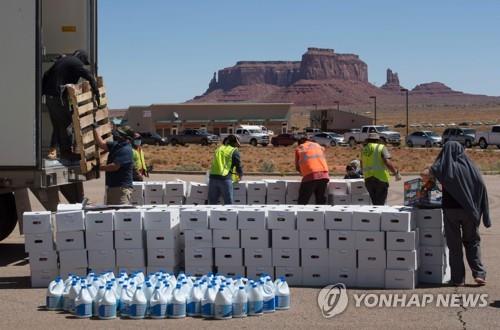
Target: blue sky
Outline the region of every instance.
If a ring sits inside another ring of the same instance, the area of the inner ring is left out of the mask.
[[[116,108],[157,103],[182,102],[205,92],[213,73],[219,69],[234,65],[237,60],[299,60],[308,47],[334,48],[338,53],[357,53],[368,65],[370,82],[381,86],[385,81],[385,70],[389,67],[398,73],[402,85],[411,88],[421,82],[440,81],[455,89],[477,94],[500,95],[500,1],[492,0],[424,0],[416,1],[368,0],[364,1],[314,0],[184,0],[180,1],[164,0],[99,0],[99,71],[104,77],[109,93],[110,107]]]

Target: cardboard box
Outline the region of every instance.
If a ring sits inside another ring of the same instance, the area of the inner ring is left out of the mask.
[[[200,277],[207,274],[208,273],[213,272],[213,267],[210,265],[198,266],[194,265],[190,265],[185,267],[185,273],[188,275],[193,276]]]
[[[357,250],[358,256],[358,269],[385,269],[387,264],[387,260],[386,251],[382,249],[383,250],[372,249],[374,250]]]
[[[272,253],[271,248],[244,248],[244,266],[272,266]]]
[[[47,251],[54,250],[54,244],[53,239],[52,232],[44,232],[46,233],[41,233],[25,234],[25,252],[29,253],[32,252],[43,251]]]
[[[123,272],[127,274],[137,273],[141,272],[145,274],[146,274],[146,267],[132,267],[134,266],[128,267],[121,266],[116,268],[117,269],[117,273]]]
[[[383,232],[356,231],[356,249],[361,250],[385,250],[385,232]]]
[[[213,239],[213,246],[216,248],[240,248],[240,234],[238,230],[229,230],[215,229],[212,231]]]
[[[323,249],[327,249],[327,231],[323,230],[299,230],[299,244],[300,248],[306,248],[317,249],[315,248]]]
[[[396,251],[408,251],[415,250],[419,247],[418,240],[418,230],[408,232],[386,232],[386,249]]]
[[[80,210],[75,211],[71,211],[59,212],[55,214],[56,230],[57,232],[70,231],[76,231],[85,230],[84,212]]]
[[[184,197],[186,194],[186,182],[181,180],[176,180],[178,181],[170,181],[165,183],[165,197]]]
[[[208,209],[201,209],[193,208],[191,209],[184,209],[180,211],[180,230],[193,229],[208,229]]]
[[[328,268],[329,256],[328,249],[301,249],[301,266],[304,268],[319,268],[324,267]]]
[[[427,229],[432,228],[440,229],[444,227],[443,220],[443,214],[442,209],[416,209],[415,214],[417,218],[417,226],[422,229],[427,227]]]
[[[267,223],[268,225],[268,229],[281,229],[296,230],[296,215],[295,211],[291,210],[268,210],[268,219]]]
[[[157,209],[145,210],[143,216],[144,230],[148,231],[159,230],[161,231],[166,230],[171,230],[175,228],[179,225],[180,220],[179,215],[179,209],[173,208],[155,208]]]
[[[39,212],[23,212],[23,233],[28,234],[43,233],[52,232],[51,213],[50,211],[43,211]]]
[[[143,249],[143,232],[135,230],[136,231],[130,231],[118,230],[114,232],[115,249]]]
[[[300,267],[300,249],[280,249],[272,248],[272,257],[273,265],[279,267]]]
[[[266,196],[264,195],[260,196],[247,196],[247,204],[250,205],[262,205],[266,204]],[[241,205],[243,204],[238,204]]]
[[[297,197],[293,196],[286,195],[285,200],[285,204],[290,205],[294,205],[298,204],[298,195]]]
[[[211,209],[209,217],[209,228],[213,229],[217,229],[236,230],[237,228],[238,212],[235,210],[225,208],[223,209]]]
[[[234,183],[233,186],[233,195],[234,197],[239,196],[237,197],[245,196],[246,198],[247,192],[246,181],[240,181],[240,182]]]
[[[449,249],[445,246],[442,247],[438,246],[436,247],[432,246],[420,246],[420,265],[435,265],[437,266],[448,265]]]
[[[142,218],[142,210],[138,209],[120,209],[115,211],[114,218],[114,229],[118,231],[118,230],[123,231],[138,231],[143,229]]]
[[[300,230],[325,230],[325,214],[323,210],[297,210],[297,228]]]
[[[272,230],[272,241],[271,246],[274,248],[300,248],[299,231],[295,230]]]
[[[266,183],[262,181],[250,181],[248,182],[247,183],[247,196],[248,198],[253,197],[251,198],[258,197],[263,197],[265,198],[267,190],[266,185]]]
[[[243,266],[229,266],[225,265],[223,266],[217,266],[217,273],[223,276],[234,278],[238,277],[239,276],[245,276],[245,267]]]
[[[114,210],[106,210],[102,211],[89,211],[85,214],[85,218],[86,232],[97,232],[114,231],[114,219],[113,221],[114,214]]]
[[[356,250],[352,249],[329,249],[329,267],[332,269],[337,269],[341,268],[354,269],[357,267],[357,257]]]
[[[205,205],[209,202],[205,199],[201,199],[193,197],[187,197],[186,200],[185,204],[188,205],[196,205],[194,206],[201,205]]]
[[[215,248],[215,266],[243,266],[243,250],[240,248]]]
[[[380,231],[381,227],[381,215],[379,212],[363,211],[355,211],[353,214],[352,226],[352,230],[361,231]]]
[[[347,180],[349,187],[349,193],[352,195],[359,195],[368,194],[364,180],[364,179],[360,178],[362,179],[351,179]]]
[[[144,204],[147,205],[159,205],[166,204],[166,203],[163,196],[146,196],[144,199]]]
[[[177,250],[173,248],[147,248],[147,266],[157,266],[172,267],[178,265],[180,261]]]
[[[376,288],[381,289],[385,287],[385,268],[377,268],[373,269],[365,268],[363,269],[358,269],[356,276],[356,287],[361,288]]]
[[[151,275],[158,272],[167,273],[171,273],[169,274],[175,273],[179,272],[178,271],[177,267],[173,266],[147,266],[146,269],[148,275]]]
[[[266,248],[270,247],[270,232],[265,229],[244,229],[240,231],[241,233],[241,248]]]
[[[267,189],[267,196],[276,196],[285,198],[287,185],[286,181],[282,180],[262,180],[266,183]]]
[[[245,229],[262,230],[266,229],[267,222],[266,221],[266,211],[261,209],[242,209],[238,211],[238,229]]]
[[[51,269],[47,269],[31,270],[30,274],[31,280],[31,287],[34,288],[47,288],[51,281],[52,281],[59,275],[59,271],[57,267]]]
[[[115,250],[112,249],[108,250],[88,250],[88,262],[89,268],[114,268],[116,264],[116,259]]]
[[[329,230],[329,248],[337,250],[356,250],[356,232],[352,231]]]
[[[188,246],[185,249],[185,264],[186,268],[189,266],[213,266],[213,249],[203,248],[196,248]]]
[[[266,199],[267,204],[270,205],[281,205],[286,203],[286,196],[284,195],[279,196],[273,195],[268,195]]]
[[[65,251],[59,251],[59,259],[61,268],[87,268],[88,264],[87,255],[87,250],[67,250]]]
[[[249,266],[247,267],[246,268],[246,277],[249,279],[254,280],[254,281],[259,279],[260,277],[273,274],[274,268],[270,266]]]
[[[302,268],[298,267],[275,267],[275,278],[284,277],[289,286],[301,286],[302,284]]]
[[[172,206],[178,205],[179,206],[184,204],[185,197],[181,196],[165,196],[163,200],[163,202],[165,205]]]
[[[184,238],[186,242],[188,242],[189,246],[193,247],[201,247],[212,248],[213,246],[212,235],[212,231],[208,229],[196,229],[192,230],[185,230],[184,233]]]
[[[34,251],[29,253],[29,262],[31,271],[37,270],[58,269],[57,259],[57,255],[55,251]]]
[[[416,285],[416,274],[415,270],[399,270],[387,269],[385,272],[385,289],[415,289]]]
[[[59,270],[59,276],[63,279],[64,279],[68,278],[70,274],[82,277],[86,277],[88,273],[87,271],[87,267],[61,267]],[[115,271],[114,267],[113,266],[110,270],[108,267],[107,271]]]
[[[325,229],[342,230],[352,230],[352,222],[353,212],[350,210],[343,210],[337,209],[339,210],[325,210]]]
[[[61,251],[66,250],[81,250],[85,249],[84,231],[75,231],[73,232],[56,232],[56,242],[57,250]]]
[[[451,271],[449,265],[428,265],[422,264],[419,268],[418,275],[418,279],[419,283],[436,284],[441,284],[449,282],[451,278]]]
[[[116,249],[116,263],[118,267],[145,267],[145,258],[144,249]]]
[[[204,200],[208,199],[208,185],[203,183],[190,182],[189,185],[189,192],[188,197],[197,199]]]
[[[348,288],[356,287],[357,281],[357,269],[355,268],[338,267],[334,266],[330,266],[329,271],[329,276],[331,285],[332,284],[342,283]]]
[[[328,266],[322,266],[320,267],[308,267],[302,268],[303,272],[302,273],[302,285],[308,287],[322,287],[330,284],[329,271]]]
[[[423,228],[419,230],[420,247],[421,246],[446,246],[446,240],[445,236],[444,229],[436,228]]]
[[[350,205],[351,203],[351,196],[349,195],[333,195],[333,201],[332,199],[333,205]]]
[[[352,195],[351,196],[351,204],[354,205],[371,205],[371,199],[369,194],[354,194]]]
[[[398,232],[409,232],[415,229],[416,225],[415,218],[413,217],[411,212],[407,211],[402,211],[398,212],[382,212],[381,217],[381,230],[389,232],[393,231]]]
[[[414,270],[418,269],[417,258],[417,250],[411,251],[387,251],[387,268],[397,270]]]
[[[165,183],[163,182],[159,182],[149,181],[144,183],[144,195],[146,198],[149,197],[160,197],[164,196],[165,190]]]
[[[234,196],[233,197],[233,204],[236,205],[246,205],[251,203],[247,203],[247,197],[243,195],[240,196],[238,195]]]
[[[329,181],[328,188],[328,193],[332,195],[341,196],[345,196],[349,195],[348,187],[348,183],[346,180],[340,179],[332,179]]]
[[[85,237],[86,244],[87,250],[112,250],[114,247],[114,232],[104,231],[106,232],[86,232]]]
[[[178,234],[176,231],[168,230],[161,231],[159,230],[152,230],[150,231],[146,231],[146,247],[149,249],[156,248],[169,249],[175,249],[178,245]]]

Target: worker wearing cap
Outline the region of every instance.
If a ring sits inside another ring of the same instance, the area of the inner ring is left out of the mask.
[[[133,143],[133,159],[134,163],[133,180],[136,181],[144,181],[144,177],[149,177],[148,170],[146,164],[144,154],[142,147],[141,135],[139,133],[135,133]]]
[[[208,196],[209,204],[212,205],[217,204],[221,195],[225,205],[233,204],[233,182],[240,181],[243,175],[239,151],[240,143],[238,139],[235,135],[229,135],[224,141],[222,145],[217,148],[214,154],[209,175],[209,187]]]
[[[375,133],[369,133],[369,135],[362,150],[362,168],[366,186],[369,193],[373,205],[385,205],[388,193],[390,173],[396,176],[398,182],[401,178],[399,172],[391,160],[391,156],[385,145],[380,142],[379,134]]]
[[[310,198],[314,193],[316,200],[316,204],[326,204],[326,192],[329,179],[329,172],[324,153],[324,148],[317,143],[309,140],[305,137],[301,137],[298,142],[298,146],[295,151],[295,165],[296,169],[302,176],[302,181],[299,190],[298,205],[304,205],[308,204]]]
[[[86,51],[82,50],[77,50],[72,55],[59,57],[53,65],[45,72],[42,82],[42,93],[46,98],[46,104],[48,108],[53,130],[48,157],[50,159],[57,159],[57,154],[56,147],[59,146],[61,157],[68,160],[80,160],[80,155],[72,152],[72,135],[67,131],[72,121],[71,109],[66,96],[63,91],[66,84],[77,84],[80,78],[87,80],[90,84],[95,98],[98,105],[100,104],[100,96],[96,80],[92,74],[85,66],[90,64]]]
[[[106,205],[129,205],[130,203],[133,190],[132,181],[133,183],[133,169],[134,165],[133,160],[131,142],[134,136],[132,131],[128,128],[118,128],[113,131],[113,141],[109,142],[104,141],[100,135],[95,130],[96,126],[94,124],[94,137],[99,147],[105,151],[109,152],[106,165],[101,165],[99,169],[105,171],[106,197]]]

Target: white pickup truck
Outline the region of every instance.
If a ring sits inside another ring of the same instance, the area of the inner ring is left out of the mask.
[[[475,144],[479,145],[481,149],[486,149],[490,145],[496,145],[500,150],[500,125],[496,125],[491,127],[491,131],[489,132],[477,132],[475,138]]]
[[[242,126],[236,129],[234,134],[239,138],[241,144],[250,144],[253,146],[261,145],[266,147],[270,142],[269,134],[263,131],[259,126],[253,125],[240,125]],[[220,134],[221,141],[230,134]]]
[[[346,132],[344,135],[344,141],[350,145],[350,146],[354,146],[359,143],[363,143],[368,137],[368,133],[375,133],[379,134],[381,141],[385,143],[394,145],[399,146],[401,142],[401,138],[399,133],[391,130],[387,126],[381,125],[369,125],[361,127],[360,132]]]

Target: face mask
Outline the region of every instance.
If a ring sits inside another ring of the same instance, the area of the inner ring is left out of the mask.
[[[134,140],[133,144],[134,142],[134,146],[140,146],[141,144],[141,140]]]

